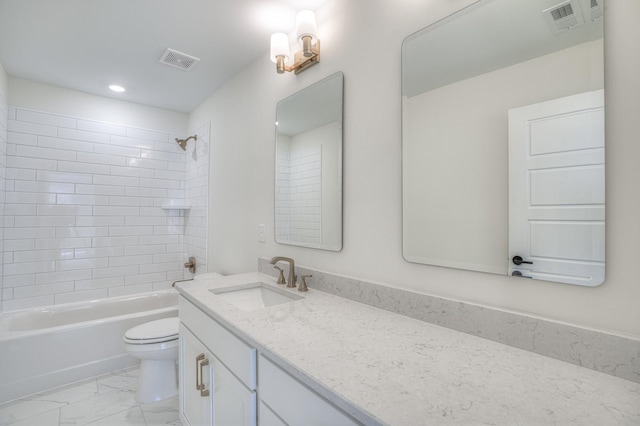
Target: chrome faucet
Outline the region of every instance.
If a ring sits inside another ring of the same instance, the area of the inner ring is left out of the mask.
[[[270,264],[274,265],[280,261],[289,262],[289,276],[288,281],[286,287],[289,288],[295,288],[296,286],[295,264],[294,260],[291,258],[279,256],[275,256],[270,260]]]

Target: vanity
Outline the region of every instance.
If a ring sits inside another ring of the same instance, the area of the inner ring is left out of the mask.
[[[192,284],[179,289],[181,295],[179,303],[180,323],[180,413],[182,422],[186,425],[258,425],[283,426],[289,424],[311,424],[356,425],[360,423],[297,379],[283,368],[288,368],[258,340],[237,327],[253,313],[274,307],[273,315],[277,318],[285,319],[294,302],[306,299],[295,289],[286,289],[282,286],[277,286],[272,278],[261,274],[243,274],[222,279],[194,281],[200,288],[194,289]]]
[[[180,298],[180,374],[181,386],[180,411],[183,424],[284,425],[312,424],[335,425],[404,425],[452,423],[467,424],[638,424],[640,420],[640,384],[604,374],[530,352],[417,320],[313,289],[305,293],[276,284],[276,277],[256,272],[179,284]],[[257,301],[271,306],[251,305]]]

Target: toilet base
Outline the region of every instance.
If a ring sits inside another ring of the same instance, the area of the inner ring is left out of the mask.
[[[138,386],[136,394],[136,400],[140,403],[149,403],[158,401],[178,395],[178,381],[176,369],[176,359],[170,359],[168,360],[141,360],[139,374]]]

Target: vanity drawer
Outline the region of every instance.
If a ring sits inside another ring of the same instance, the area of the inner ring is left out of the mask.
[[[332,404],[264,357],[259,356],[259,389],[258,393],[261,400],[261,408],[265,403],[274,413],[266,413],[271,415],[272,424],[279,424],[274,419],[280,419],[290,425],[326,425],[339,426],[360,424]],[[277,417],[272,415],[277,413]]]
[[[256,349],[249,346],[197,307],[181,296],[179,300],[179,313],[180,321],[195,334],[216,357],[251,390],[256,390]]]

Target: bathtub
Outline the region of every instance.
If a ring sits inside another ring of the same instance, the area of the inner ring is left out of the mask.
[[[129,328],[148,321],[169,317],[177,316],[178,292],[172,289],[149,293],[53,306],[0,314],[0,403],[116,370],[136,365],[139,361],[124,352],[122,337]]]

